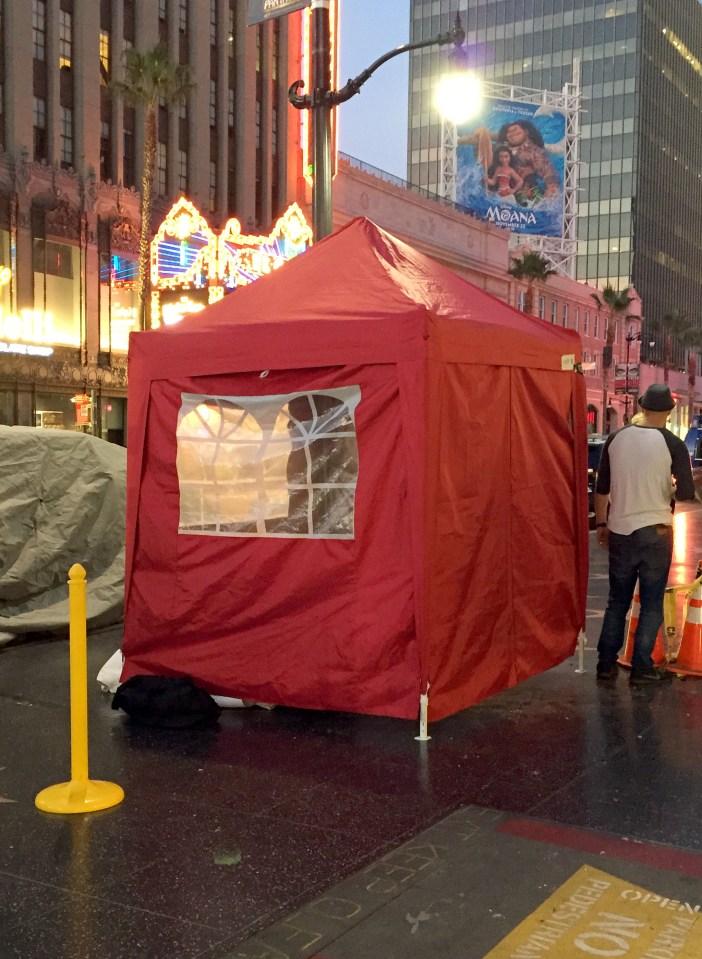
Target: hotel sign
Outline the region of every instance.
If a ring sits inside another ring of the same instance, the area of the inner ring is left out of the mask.
[[[252,25],[296,11],[310,6],[311,0],[248,0],[248,25]]]
[[[54,349],[49,345],[53,340],[52,314],[28,309],[21,310],[19,314],[5,313],[0,305],[0,353],[8,353],[35,356],[51,356]]]

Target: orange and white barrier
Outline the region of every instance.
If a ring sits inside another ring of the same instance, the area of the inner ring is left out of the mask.
[[[640,616],[640,602],[639,585],[637,581],[630,613],[627,636],[624,652],[618,659],[618,663],[622,666],[630,668],[634,649],[634,639]],[[662,629],[659,629],[652,654],[653,665],[658,668],[666,662],[666,655],[663,640]]]
[[[669,668],[676,673],[684,675],[702,676],[702,582],[691,591],[687,606],[687,612],[680,645],[676,660]]]

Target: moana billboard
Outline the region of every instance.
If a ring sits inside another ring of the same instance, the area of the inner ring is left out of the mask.
[[[562,112],[542,104],[486,98],[484,107],[479,115],[457,128],[456,202],[467,208],[479,219],[496,224],[516,233],[558,237],[563,235],[564,203],[564,174],[566,119]]]

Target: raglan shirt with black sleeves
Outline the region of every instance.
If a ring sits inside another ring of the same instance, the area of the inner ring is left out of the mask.
[[[596,486],[596,493],[610,496],[610,506],[607,525],[612,532],[623,535],[629,535],[638,529],[657,524],[672,525],[671,499],[673,495],[671,476],[676,480],[675,496],[676,500],[690,500],[696,498],[689,455],[685,444],[668,429],[628,424],[609,435],[602,450]]]

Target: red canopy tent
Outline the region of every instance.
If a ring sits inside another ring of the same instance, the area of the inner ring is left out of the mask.
[[[517,312],[360,217],[274,273],[172,327],[132,335],[130,345],[127,555],[123,680],[137,673],[188,675],[213,694],[302,707],[416,718],[421,695],[429,691],[429,719],[439,719],[557,664],[573,652],[584,618],[587,572],[585,383],[573,366],[581,360],[579,335]]]

